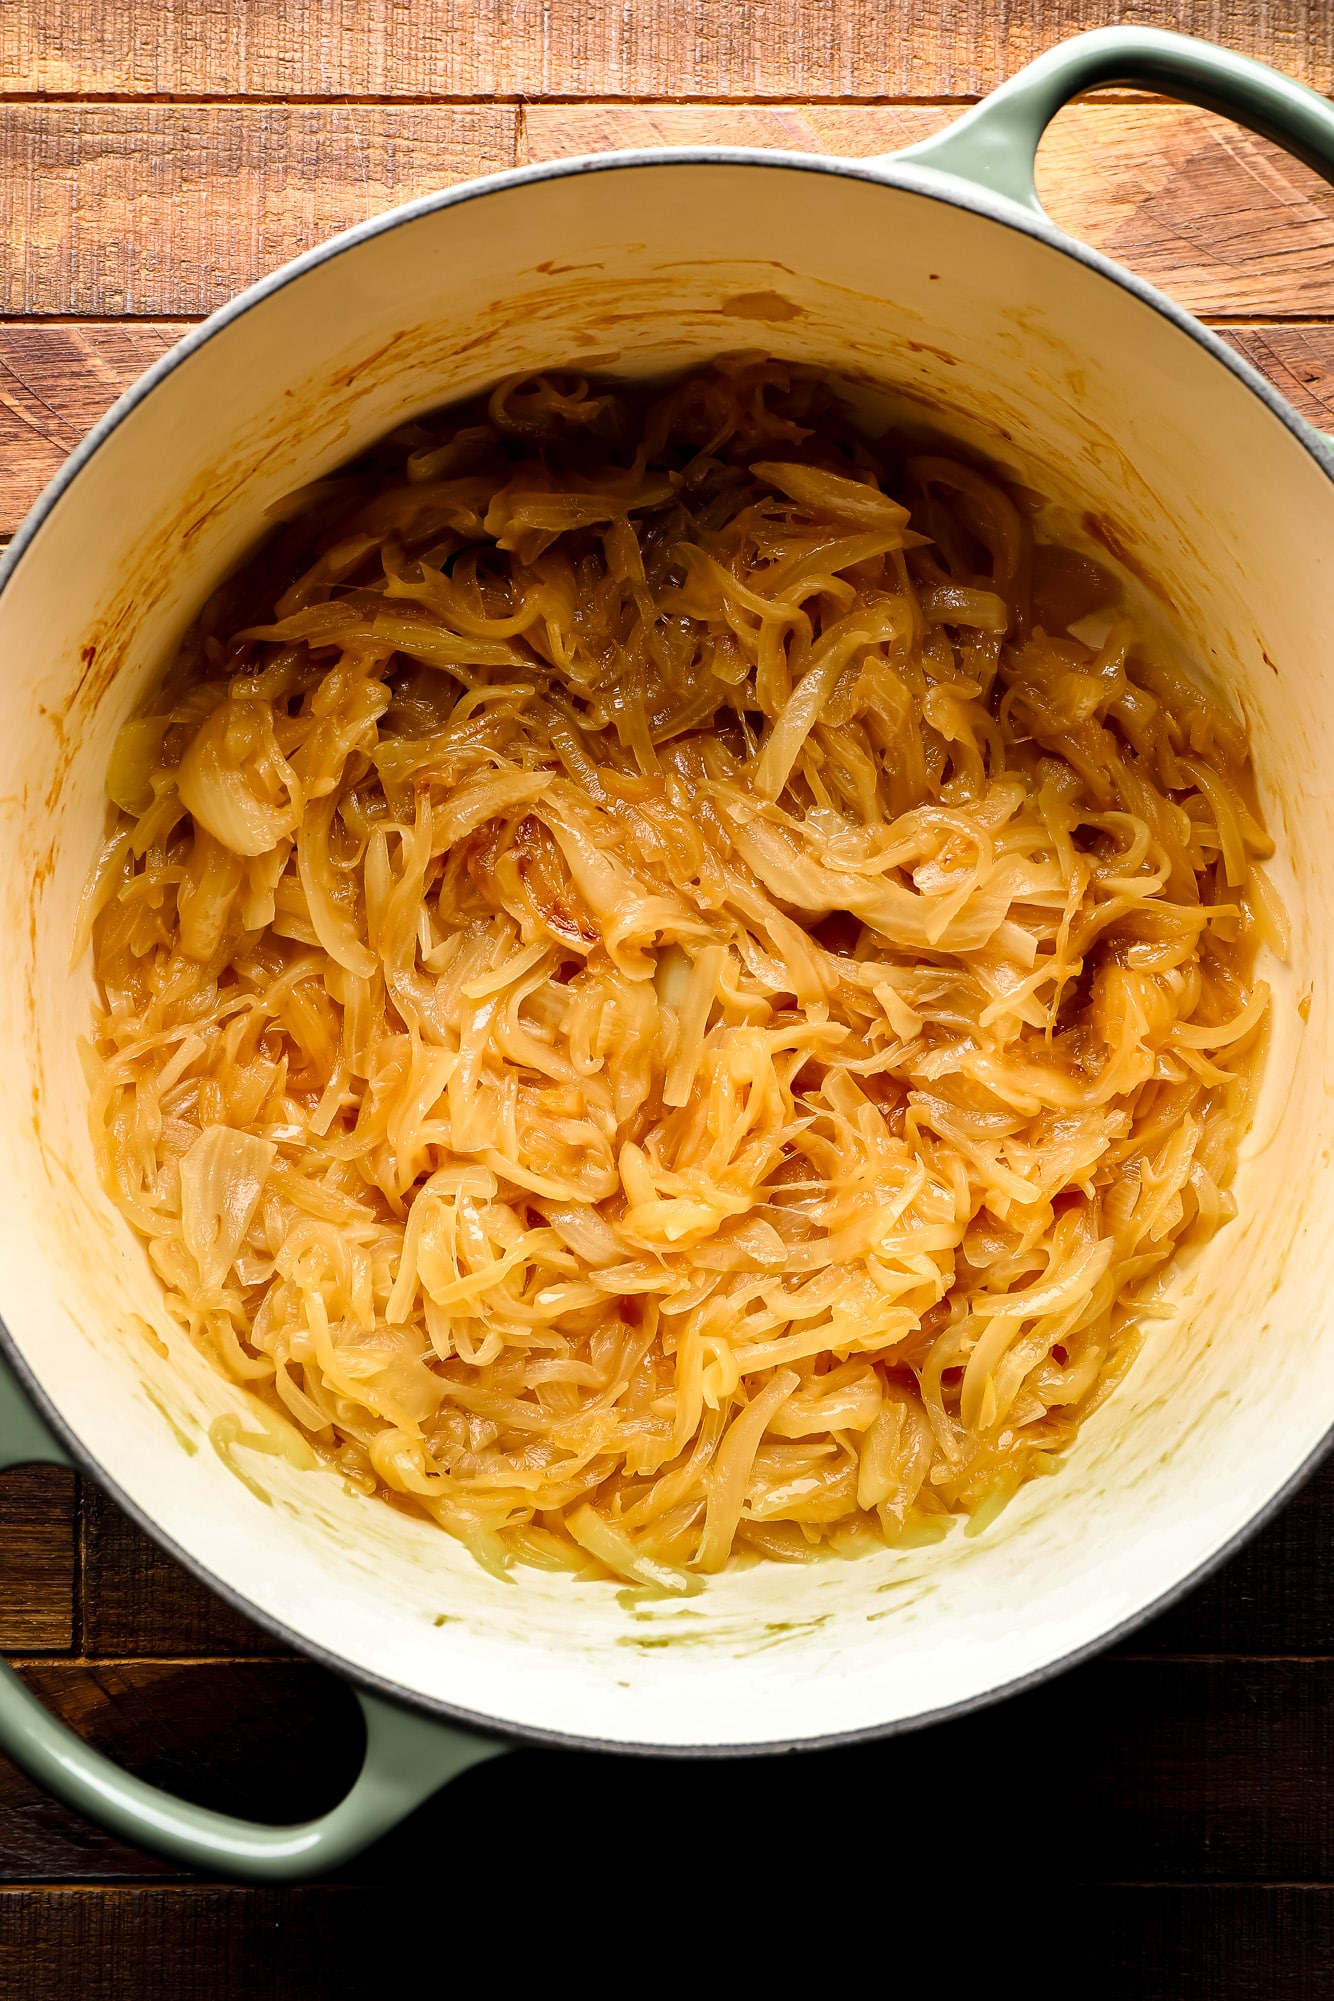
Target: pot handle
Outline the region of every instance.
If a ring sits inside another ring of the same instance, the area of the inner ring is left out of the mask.
[[[1036,59],[945,130],[892,156],[896,163],[910,163],[972,182],[1046,219],[1035,188],[1034,159],[1042,134],[1056,113],[1080,92],[1113,84],[1144,88],[1225,115],[1281,146],[1325,178],[1334,182],[1334,107],[1315,92],[1262,63],[1206,42],[1165,30],[1115,26],[1072,37]]]
[[[38,1783],[77,1812],[140,1847],[211,1876],[274,1883],[320,1875],[359,1853],[455,1776],[510,1747],[393,1705],[358,1688],[353,1689],[365,1719],[366,1745],[362,1768],[349,1794],[327,1814],[297,1825],[275,1826],[251,1822],[193,1805],[126,1773],[54,1718],[8,1665],[0,1661],[0,1749]],[[0,1357],[0,1469],[31,1463],[76,1464],[29,1402],[8,1362]]]

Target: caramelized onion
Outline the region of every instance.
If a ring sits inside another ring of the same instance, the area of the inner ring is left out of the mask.
[[[167,681],[118,737],[107,784],[113,813],[84,904],[101,992],[90,1070],[96,1143],[109,1192],[146,1243],[171,1311],[268,1413],[288,1455],[427,1513],[500,1577],[516,1562],[613,1579],[633,1594],[687,1594],[730,1561],[931,1540],[959,1513],[983,1528],[1027,1478],[1048,1472],[1132,1358],[1145,1292],[1226,1220],[1271,997],[1252,971],[1257,938],[1284,944],[1243,732],[1137,626],[1103,569],[1033,540],[1033,500],[949,448],[905,459],[863,437],[818,374],[747,356],[658,389],[592,389],[581,378],[516,378],[476,406],[402,429],[359,465],[275,511],[275,541],[207,606]],[[275,1447],[227,1418],[218,1449]]]

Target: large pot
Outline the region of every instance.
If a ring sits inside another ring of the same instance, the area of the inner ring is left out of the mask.
[[[9,1672],[0,1677],[0,1745],[55,1793],[134,1840],[214,1871],[273,1878],[327,1867],[384,1829],[451,1774],[515,1739],[706,1754],[825,1744],[894,1731],[996,1698],[1098,1649],[1197,1579],[1309,1471],[1334,1421],[1334,927],[1328,858],[1334,853],[1334,457],[1248,365],[1177,306],[1051,226],[1033,193],[1033,151],[1050,116],[1078,90],[1120,81],[1233,113],[1334,178],[1334,110],[1260,65],[1170,34],[1113,29],[1074,40],[1037,62],[941,136],[890,158],[857,162],[726,148],[616,154],[505,173],[396,210],[293,263],[194,330],[117,405],[61,472],[11,545],[0,594],[3,1003],[0,1007],[0,1333],[14,1373],[0,1423],[0,1463],[58,1457],[83,1468],[171,1553],[254,1620],[353,1681],[368,1716],[368,1759],[353,1794],[328,1818],[294,1829],[259,1828],[191,1808],[126,1778],[51,1719]],[[210,1425],[244,1401],[169,1324],[141,1247],[97,1188],[76,1042],[92,1001],[88,962],[69,963],[76,904],[100,834],[109,748],[203,596],[254,542],[266,507],[401,421],[523,369],[569,364],[647,375],[755,345],[842,372],[864,395],[869,419],[896,406],[939,421],[1065,507],[1071,533],[1093,532],[1155,617],[1174,626],[1248,720],[1294,938],[1289,966],[1276,971],[1272,1052],[1237,1187],[1241,1215],[1180,1279],[1180,1316],[1158,1326],[1126,1383],[1086,1426],[1061,1475],[1025,1487],[988,1533],[922,1550],[722,1574],[691,1604],[623,1610],[612,1588],[529,1571],[498,1582],[437,1528],[346,1492],[336,1477],[210,1441]],[[166,1337],[163,1359],[135,1316]]]

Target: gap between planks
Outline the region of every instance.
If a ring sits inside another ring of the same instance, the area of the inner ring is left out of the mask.
[[[1101,1891],[1138,1891],[1200,1893],[1263,1893],[1293,1891],[1327,1894],[1334,1890],[1334,1880],[1317,1878],[1247,1879],[1242,1878],[1213,1880],[1205,1878],[1188,1879],[1168,1878],[1156,1879],[1099,1878],[1085,1880],[1080,1887]],[[77,1889],[83,1886],[73,1881],[69,1887]],[[165,1881],[163,1887],[175,1887]]]
[[[393,108],[461,107],[478,105],[522,108],[540,105],[575,107],[613,104],[618,107],[669,106],[674,109],[735,108],[784,103],[813,108],[939,108],[965,110],[985,99],[979,94],[888,93],[877,95],[807,93],[784,99],[757,99],[753,93],[700,93],[680,94],[628,93],[609,100],[605,93],[571,91],[411,94],[317,92],[313,93],[222,93],[206,95],[142,91],[110,92],[0,92],[0,103],[7,105],[73,105],[80,106],[169,105],[207,108],[311,106]],[[1183,101],[1147,91],[1111,88],[1079,93],[1065,104],[1132,104],[1181,105]]]
[[[296,1663],[323,1669],[342,1682],[345,1678],[332,1669],[324,1669],[324,1663],[300,1652],[258,1654],[241,1652],[203,1655],[179,1654],[101,1654],[73,1653],[55,1650],[41,1653],[6,1651],[2,1658],[15,1670],[43,1671],[54,1667],[88,1670],[94,1672],[112,1669],[138,1669],[169,1666],[189,1668],[288,1665]],[[1200,1658],[1217,1659],[1225,1656],[1206,1656]]]
[[[269,1894],[335,1893],[341,1895],[381,1895],[381,1885],[362,1879],[341,1882],[327,1878],[267,1885],[197,1875],[187,1878],[119,1873],[99,1879],[40,1879],[0,1882],[0,1897],[79,1893],[101,1896],[142,1886],[175,1895],[214,1894],[220,1890],[242,1895],[267,1890]],[[1076,1880],[1083,1889],[1207,1892],[1334,1891],[1334,1878],[1300,1877],[1249,1879],[1096,1877]]]

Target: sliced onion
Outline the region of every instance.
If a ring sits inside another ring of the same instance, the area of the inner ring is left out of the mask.
[[[297,815],[293,801],[275,801],[263,798],[256,789],[255,774],[243,757],[237,758],[230,740],[234,731],[245,732],[251,719],[243,713],[253,705],[224,701],[207,717],[182,757],[177,780],[180,799],[197,821],[225,847],[242,856],[262,855],[294,830]]]
[[[224,1282],[242,1246],[277,1151],[273,1142],[217,1124],[206,1128],[180,1161],[182,1235],[195,1262],[205,1291],[216,1291]]]

